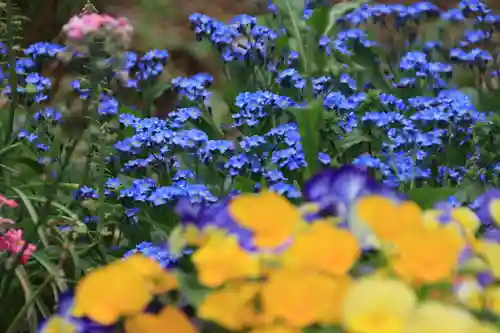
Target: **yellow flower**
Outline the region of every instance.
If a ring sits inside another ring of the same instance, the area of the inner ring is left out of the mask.
[[[480,220],[476,214],[470,209],[466,207],[460,207],[454,208],[451,212],[451,216],[453,220],[459,223],[465,231],[469,234],[475,234],[479,228],[481,224]]]
[[[297,235],[289,248],[284,251],[282,258],[283,264],[287,267],[306,270],[310,269],[334,275],[342,275],[347,273],[359,256],[360,250],[357,240],[350,232],[338,228],[325,221],[318,221],[311,224],[309,228]]]
[[[298,270],[276,270],[270,274],[268,281],[264,285],[261,296],[263,316],[266,318],[266,322],[272,322],[275,320],[283,320],[288,326],[297,327],[305,327],[324,320],[329,319],[327,315],[330,310],[334,309],[334,305],[338,300],[334,299],[339,294],[338,285],[335,279],[315,272]]]
[[[368,277],[360,280],[352,285],[345,298],[343,309],[343,325],[346,330],[350,332],[363,333],[399,333],[402,329],[417,304],[417,298],[413,290],[403,282],[398,280]]]
[[[485,308],[493,313],[498,316],[500,316],[500,287],[496,286],[489,286],[485,291]]]
[[[496,224],[498,226],[500,226],[500,199],[492,199],[490,203],[489,204],[489,212],[492,219]]]
[[[232,286],[219,290],[214,291],[207,296],[202,302],[198,308],[198,314],[200,318],[213,321],[230,330],[237,331],[250,327],[257,323],[257,315],[254,301],[261,286],[257,284],[243,284],[245,285]]]
[[[297,328],[290,327],[281,325],[275,325],[273,326],[261,328],[257,328],[249,332],[252,333],[302,333],[302,330]]]
[[[454,287],[456,299],[465,306],[470,309],[479,311],[483,309],[484,297],[484,290],[475,277],[469,277],[460,280],[456,283]]]
[[[483,256],[489,266],[490,271],[496,279],[500,278],[500,244],[492,241],[484,240],[478,240],[476,250],[479,255]]]
[[[178,284],[176,278],[162,267],[158,262],[148,257],[141,255],[133,255],[124,260],[124,262],[130,270],[142,275],[146,278],[152,281],[154,285],[152,291],[155,294],[165,293],[177,288]]]
[[[358,200],[355,207],[356,215],[355,219],[367,225],[374,234],[381,240],[387,242],[394,242],[400,235],[420,226],[422,215],[422,211],[416,203],[409,201],[397,203],[386,197],[373,195],[364,197]]]
[[[342,276],[334,279],[335,288],[331,290],[330,299],[329,303],[325,311],[321,312],[319,318],[318,323],[325,325],[337,325],[341,324],[342,320],[343,312],[343,307],[345,299],[348,293],[353,282],[349,276]]]
[[[258,256],[247,254],[239,245],[236,237],[227,235],[228,236],[213,237],[203,246],[196,251],[193,255],[193,261],[197,269],[199,279],[201,283],[209,287],[217,287],[231,280],[236,279],[250,277],[257,277],[260,271],[259,267]]]
[[[81,331],[81,328],[79,327],[73,322],[59,315],[52,315],[43,326],[39,333],[77,333]]]
[[[106,266],[96,269],[88,274],[77,284],[75,295],[75,306],[72,314],[77,317],[88,316],[91,320],[104,325],[109,325],[114,323],[124,316],[133,315],[143,311],[154,295],[159,292],[166,292],[173,289],[177,286],[174,278],[152,259],[139,255],[135,255],[124,260],[120,260]]]
[[[189,224],[184,227],[183,237],[184,237],[188,245],[200,247],[205,245],[211,238],[217,238],[226,237],[228,234],[227,230],[222,229],[214,226],[207,226],[202,229],[204,230],[200,230],[194,225]]]
[[[397,244],[395,258],[393,258],[392,265],[397,274],[410,281],[417,283],[432,283],[444,280],[450,278],[459,261],[460,252],[464,249],[465,243],[463,239],[454,229],[446,227],[426,228],[422,227],[400,236],[396,243]]]
[[[229,203],[228,209],[231,216],[242,226],[254,232],[254,242],[256,246],[263,248],[273,248],[284,244],[292,235],[292,234],[301,221],[301,215],[299,210],[295,207],[285,198],[276,193],[266,191],[257,195],[249,194],[242,195],[235,198]]]
[[[163,333],[167,331],[169,332],[182,333],[195,333],[196,331],[190,322],[187,316],[176,308],[170,307],[165,307],[157,314],[142,313],[128,318],[126,319],[124,324],[126,333]]]
[[[405,333],[428,333],[432,332],[445,333],[476,333],[478,323],[472,315],[465,310],[459,308],[446,305],[433,301],[429,301],[419,306],[417,310],[412,315],[408,321],[405,328],[402,332]]]

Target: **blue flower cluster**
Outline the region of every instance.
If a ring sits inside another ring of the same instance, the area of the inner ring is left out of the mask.
[[[476,74],[483,86],[497,76],[494,34],[500,30],[500,16],[493,14],[481,1],[463,0],[456,9],[442,12],[431,2],[416,3],[409,6],[398,5],[366,4],[337,20],[334,34],[307,39],[314,60],[296,43],[287,43],[291,31],[280,23],[274,28],[259,25],[255,17],[240,15],[227,24],[202,14],[192,14],[190,23],[198,39],[209,42],[218,52],[226,67],[239,70],[240,77],[234,78],[227,70],[230,85],[247,87],[236,92],[228,103],[231,122],[224,127],[238,133],[238,138],[229,138],[214,124],[212,99],[214,78],[205,73],[171,79],[170,86],[178,95],[176,109],[163,119],[140,116],[137,110],[132,113],[118,95],[106,90],[101,93],[96,118],[117,121],[120,127],[112,156],[106,160],[118,168],[105,185],[106,200],[117,200],[127,208],[125,214],[134,223],[140,222],[140,211],[149,207],[172,208],[177,202],[188,202],[192,205],[211,205],[239,191],[257,191],[267,188],[292,198],[303,196],[298,182],[307,166],[305,138],[289,109],[304,109],[313,100],[321,100],[324,109],[323,122],[317,130],[320,135],[319,164],[325,166],[345,162],[373,169],[387,187],[397,187],[417,181],[459,185],[470,174],[472,168],[481,168],[481,181],[487,183],[498,174],[499,164],[481,164],[480,150],[475,142],[474,129],[478,124],[490,124],[491,118],[456,81],[456,74],[469,70]],[[62,49],[58,45],[39,43],[26,49],[24,58],[18,60],[16,70],[24,80],[17,90],[30,101],[43,102],[51,81],[36,73],[40,59],[54,57]],[[120,77],[125,86],[140,94],[158,80],[168,59],[168,51],[153,50],[141,56],[131,52],[126,54],[124,68],[128,75]],[[453,45],[406,34],[410,27],[425,20],[439,17],[450,24],[466,23],[468,27],[459,41]],[[17,137],[30,143],[42,158],[52,143],[45,128],[61,121],[61,115],[52,108],[45,107],[33,116],[34,131],[22,130]],[[394,53],[385,52],[380,42],[374,40],[366,28],[366,24],[388,26],[405,37],[405,48]],[[134,251],[147,253],[168,264],[171,259],[164,251],[144,242]],[[98,189],[83,184],[75,194],[75,200],[99,199]],[[83,100],[89,97],[88,82],[79,80],[72,83],[72,88]],[[309,19],[318,4],[307,0],[304,16]],[[325,68],[308,67],[318,57]],[[3,93],[11,93],[8,86]]]

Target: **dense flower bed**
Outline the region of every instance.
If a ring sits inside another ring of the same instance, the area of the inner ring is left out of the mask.
[[[14,53],[12,35],[3,47],[1,149],[2,218],[0,224],[0,330],[10,333],[19,332],[233,332],[465,333],[496,332],[500,327],[500,290],[497,285],[500,272],[499,158],[498,77],[500,18],[479,1],[461,1],[456,9],[443,12],[427,1],[409,6],[345,3],[331,7],[320,1],[283,1],[269,5],[269,15],[257,18],[242,14],[227,24],[198,13],[189,18],[199,42],[211,45],[223,62],[225,82],[217,85],[207,73],[164,80],[168,51],[155,49],[141,55],[128,50],[134,31],[126,19],[88,12],[70,19],[63,29],[65,44],[38,43],[25,48],[21,57]],[[76,75],[64,81],[59,93],[45,70],[56,61]],[[178,97],[172,111],[158,101],[172,94]]]

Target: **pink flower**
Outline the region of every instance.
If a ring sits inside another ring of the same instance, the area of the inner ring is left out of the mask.
[[[18,206],[17,202],[16,201],[11,199],[7,199],[6,197],[1,194],[0,195],[0,207],[6,205],[12,208],[17,208]]]
[[[82,16],[73,16],[63,28],[63,30],[66,34],[68,38],[78,40],[83,38],[86,36],[94,34],[106,28],[112,31],[117,30],[124,34],[129,35],[134,31],[127,18],[115,18],[111,16],[103,14],[87,14]]]
[[[17,254],[21,252],[25,246],[26,242],[22,237],[24,232],[20,229],[10,229],[2,235],[0,235],[0,251],[5,251],[9,252],[13,254]],[[20,257],[20,263],[25,264],[36,250],[36,246],[33,244],[28,244],[28,245]]]

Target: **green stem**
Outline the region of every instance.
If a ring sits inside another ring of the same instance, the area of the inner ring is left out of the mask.
[[[297,41],[298,46],[304,70],[306,74],[309,72],[309,68],[305,50],[304,45],[299,27],[297,21],[296,13],[294,11],[292,7],[291,2],[290,0],[287,0],[283,2],[286,4],[289,15]]]
[[[30,297],[19,311],[9,326],[6,332],[7,333],[15,333],[16,331],[17,326],[19,322],[32,305],[37,299],[48,284],[52,281],[53,277],[54,276],[48,275],[36,291]]]

